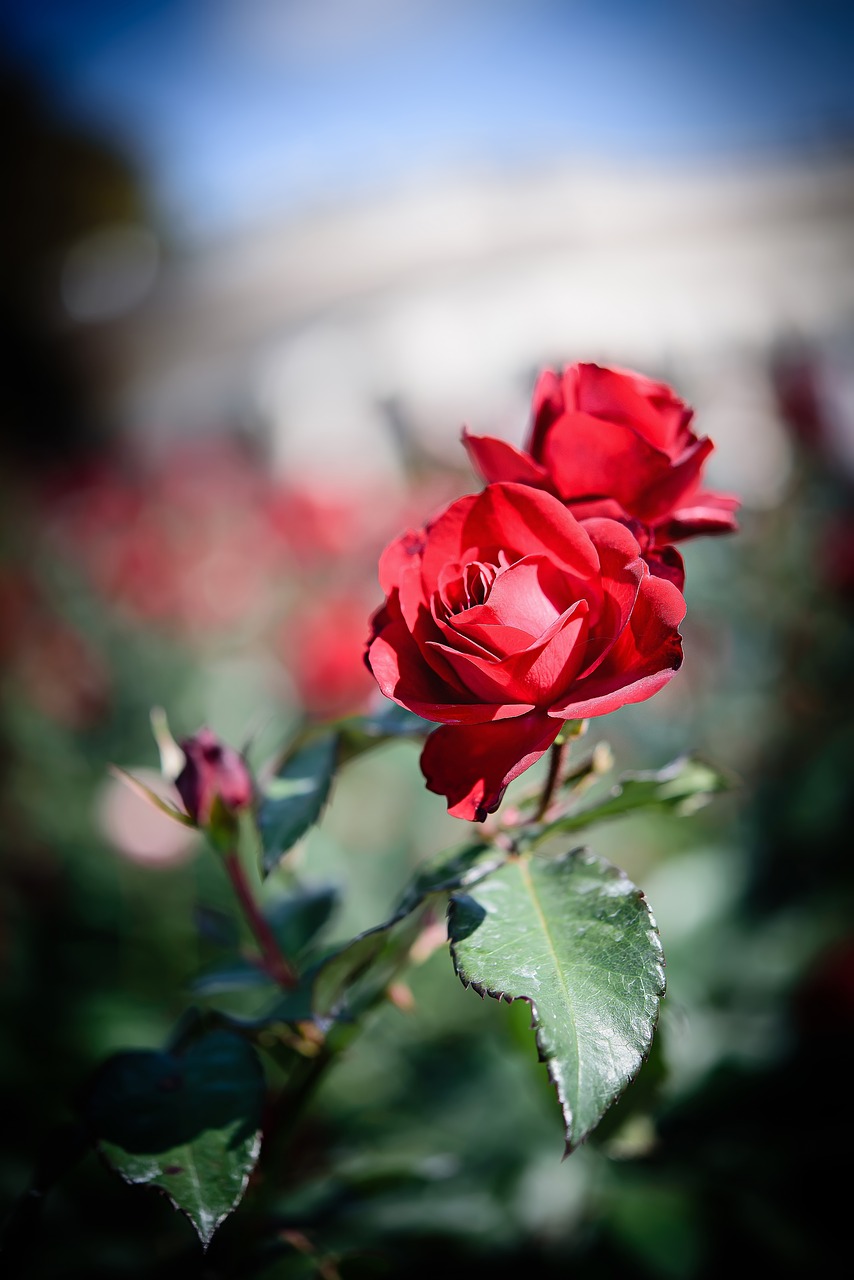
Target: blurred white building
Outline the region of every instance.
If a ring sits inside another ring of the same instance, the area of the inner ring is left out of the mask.
[[[121,416],[153,446],[175,433],[196,433],[239,418],[264,434],[275,468],[323,480],[394,479],[401,469],[400,437],[438,459],[457,462],[460,425],[522,439],[533,377],[541,366],[593,358],[669,377],[698,410],[700,426],[717,441],[711,479],[738,488],[748,503],[772,503],[787,470],[787,446],[773,412],[765,369],[775,344],[793,334],[824,347],[839,364],[842,402],[854,380],[848,338],[854,331],[854,159],[814,156],[696,170],[557,168],[551,172],[471,174],[388,192],[380,197],[271,223],[163,268],[155,289],[122,326],[126,371],[118,391]]]

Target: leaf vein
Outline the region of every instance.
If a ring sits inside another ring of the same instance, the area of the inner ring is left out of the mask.
[[[520,862],[520,873],[540,922],[554,967],[565,996],[565,1004],[575,1043],[575,1083],[576,1095],[580,1097],[581,1087],[581,1063],[580,1046],[575,1009],[558,957],[546,917],[541,905],[528,865]]]

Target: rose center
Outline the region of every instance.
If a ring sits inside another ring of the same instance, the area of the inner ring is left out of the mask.
[[[458,566],[440,582],[437,594],[438,613],[443,614],[446,620],[487,602],[495,582],[501,572],[509,566],[505,552],[498,552],[498,564],[481,561],[470,561],[462,566]]]

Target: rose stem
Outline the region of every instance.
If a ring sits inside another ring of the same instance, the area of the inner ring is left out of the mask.
[[[534,817],[533,821],[538,822],[543,818],[551,803],[559,780],[563,758],[567,744],[566,742],[553,744],[550,752],[549,763],[549,770],[544,790]]]
[[[262,1158],[268,1168],[273,1169],[281,1166],[281,1157],[292,1139],[300,1123],[301,1113],[319,1084],[326,1070],[335,1059],[335,1051],[326,1044],[320,1046],[316,1056],[302,1059],[295,1065],[282,1091],[273,1102],[265,1127],[264,1142]]]
[[[284,957],[268,922],[260,911],[248,884],[242,864],[236,850],[232,849],[225,854],[224,861],[228,875],[246,920],[260,948],[265,970],[276,983],[286,989],[292,990],[297,986],[298,978],[290,963]]]

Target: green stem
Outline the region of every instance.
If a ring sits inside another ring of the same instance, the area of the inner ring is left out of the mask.
[[[561,768],[567,745],[566,741],[552,745],[549,761],[549,770],[545,786],[537,809],[532,820],[535,823],[541,821],[550,806],[560,778]]]
[[[278,985],[287,990],[293,990],[298,984],[298,975],[282,953],[271,927],[259,909],[246,878],[243,866],[237,851],[233,849],[225,853],[224,860],[226,870],[245,918],[258,944],[265,970]]]

